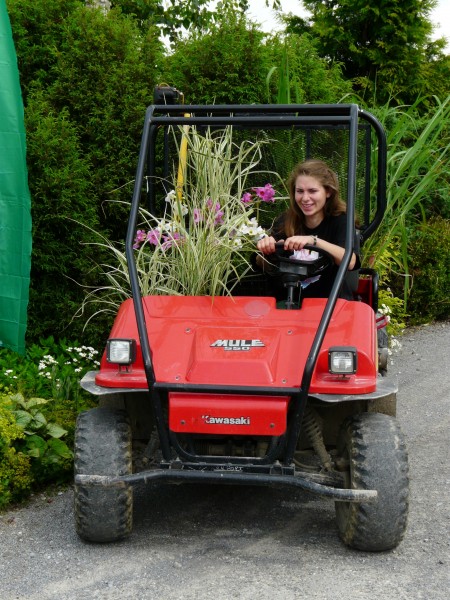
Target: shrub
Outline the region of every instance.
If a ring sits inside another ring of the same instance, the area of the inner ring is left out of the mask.
[[[58,480],[65,477],[71,469],[71,461],[73,454],[66,443],[62,439],[69,432],[56,423],[48,421],[41,408],[50,402],[42,398],[35,398],[25,399],[20,393],[4,397],[4,404],[11,410],[18,428],[23,431],[23,435],[15,441],[14,446],[18,451],[31,459],[30,465],[34,480],[37,484]]]
[[[268,75],[267,79],[268,97],[264,100],[270,103],[274,102],[285,103],[289,91],[289,98],[291,103],[320,103],[324,104],[340,102],[343,97],[351,93],[352,89],[350,81],[343,79],[340,63],[330,62],[319,56],[317,49],[317,42],[307,34],[300,35],[291,34],[283,37],[278,35],[269,38],[267,45],[273,66]],[[283,87],[287,88],[281,93]]]
[[[12,502],[17,502],[26,496],[30,491],[31,486],[33,482],[33,477],[31,473],[31,459],[20,451],[18,452],[14,446],[17,441],[23,439],[25,435],[23,431],[17,424],[12,412],[3,406],[3,396],[0,396],[0,510]]]
[[[212,296],[229,294],[251,268],[251,257],[255,251],[255,243],[266,234],[259,224],[259,218],[279,197],[273,185],[266,182],[268,177],[274,178],[275,185],[282,184],[277,174],[260,169],[262,146],[269,144],[266,139],[251,141],[234,138],[233,128],[199,130],[192,126],[188,132],[181,129],[174,132],[177,142],[177,152],[182,156],[182,148],[187,148],[187,157],[183,165],[183,182],[181,186],[176,172],[165,183],[173,190],[165,194],[164,218],[157,218],[141,207],[134,246],[136,265],[142,295],[205,295]],[[90,292],[86,300],[99,308],[97,312],[117,312],[121,302],[131,295],[129,278],[125,254],[120,246],[103,238],[97,243],[103,248],[108,248],[110,255],[109,262],[103,265],[105,285]],[[256,178],[266,185],[254,187],[250,184]]]
[[[24,498],[37,486],[66,480],[72,473],[72,452],[68,449],[72,446],[76,417],[80,411],[93,406],[93,398],[81,390],[79,381],[86,371],[98,365],[97,351],[89,347],[68,344],[63,340],[59,345],[51,337],[28,347],[26,357],[4,348],[0,349],[0,508]]]
[[[408,251],[410,259],[410,272],[411,276],[410,293],[407,305],[407,309],[412,323],[421,323],[441,319],[448,319],[450,315],[450,221],[440,218],[435,218],[408,232]]]
[[[32,198],[33,250],[27,340],[35,341],[51,334],[60,337],[70,335],[86,342],[82,321],[71,321],[82,301],[85,287],[95,283],[96,274],[92,267],[93,247],[82,243],[90,241],[89,229],[76,226],[76,221],[81,221],[93,229],[123,240],[125,234],[123,211],[104,217],[103,206],[113,193],[115,199],[129,201],[136,166],[145,107],[152,102],[153,87],[158,81],[158,65],[162,47],[156,31],[150,27],[142,34],[134,20],[113,10],[107,13],[86,7],[81,0],[8,0],[8,5],[24,95],[30,193]],[[89,343],[98,344],[111,324],[100,320],[97,331],[89,331]]]
[[[183,92],[187,103],[192,104],[247,104],[265,102],[265,79],[270,66],[268,59],[268,52],[263,43],[264,35],[254,25],[250,25],[244,16],[228,12],[220,23],[212,27],[210,32],[200,36],[195,34],[177,43],[174,53],[167,58],[164,73],[165,80],[174,85]]]
[[[418,107],[424,99],[419,99],[414,106],[393,108],[388,105],[378,110],[378,116],[387,131],[388,154],[387,161],[387,206],[385,216],[379,228],[364,246],[364,255],[374,262],[377,269],[388,254],[391,264],[387,276],[394,294],[404,299],[406,310],[411,314],[411,307],[408,303],[408,297],[411,290],[411,275],[420,266],[416,263],[414,270],[409,261],[416,251],[411,245],[411,234],[416,241],[423,227],[416,225],[424,218],[430,195],[435,194],[437,190],[448,187],[446,168],[450,147],[447,140],[447,134],[450,117],[450,95],[443,102],[434,97],[435,107],[429,111],[427,119],[418,119]],[[433,277],[425,284],[431,288],[436,282]],[[435,292],[430,289],[426,297],[431,298]],[[438,221],[430,221],[431,228]],[[416,309],[420,312],[423,308],[417,305]],[[445,313],[445,302],[443,308]]]
[[[38,344],[28,345],[25,357],[5,348],[0,348],[0,392],[11,393],[18,391],[28,397],[39,396],[46,398],[51,398],[60,403],[71,402],[76,410],[83,407],[83,401],[80,395],[79,381],[89,369],[95,368],[98,364],[98,351],[91,347],[81,346],[76,342],[71,344],[63,339],[57,343],[52,336],[45,339],[41,339]]]

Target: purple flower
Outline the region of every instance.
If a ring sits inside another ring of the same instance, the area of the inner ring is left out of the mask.
[[[143,230],[137,230],[136,235],[134,240],[133,249],[139,249],[141,242],[142,244],[145,240],[147,235],[145,231]]]
[[[214,223],[217,225],[223,223],[224,212],[221,209],[220,202],[218,202],[214,203],[211,198],[208,198],[206,202],[207,207],[210,209],[214,209],[215,212],[214,217]]]
[[[253,188],[256,194],[262,201],[267,202],[275,202],[275,201],[274,197],[276,192],[275,191],[273,187],[269,182],[265,185],[266,186]]]
[[[215,216],[214,223],[217,225],[223,223],[224,212],[221,210],[220,209],[220,205],[218,204],[217,203]]]
[[[203,219],[202,213],[200,209],[196,208],[194,208],[193,213],[193,219],[196,224],[202,221]]]
[[[249,192],[245,192],[242,197],[241,200],[242,203],[247,204],[251,203],[252,201],[252,196]]]
[[[156,246],[160,242],[161,234],[157,229],[153,229],[148,231],[146,238],[149,243]]]
[[[170,248],[174,245],[176,245],[176,242],[182,240],[182,238],[180,234],[176,232],[173,233],[173,234],[169,236],[167,235],[163,235],[162,238],[164,240],[161,246],[162,250],[166,250]]]

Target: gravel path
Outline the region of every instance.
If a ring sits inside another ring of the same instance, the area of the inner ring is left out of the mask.
[[[373,554],[352,551],[341,544],[336,533],[333,503],[299,491],[211,486],[140,488],[136,490],[134,534],[127,540],[118,544],[102,545],[85,544],[78,539],[73,529],[71,489],[36,496],[26,505],[0,515],[0,600],[176,599],[187,600],[271,599],[344,600],[447,600],[450,596],[449,500],[450,466],[449,454],[450,394],[450,321],[408,330],[401,339],[402,347],[393,358],[391,373],[397,373],[399,382],[398,417],[407,438],[410,456],[411,492],[409,525],[405,540],[392,552]]]

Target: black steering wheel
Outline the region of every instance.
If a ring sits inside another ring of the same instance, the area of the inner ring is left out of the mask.
[[[297,259],[292,256],[293,250],[284,250],[284,241],[280,241],[275,243],[275,255],[278,260],[280,273],[287,273],[297,275],[302,278],[311,277],[319,274],[334,264],[334,259],[328,252],[316,246],[308,244],[302,249],[313,251],[317,253],[318,257],[312,260]]]

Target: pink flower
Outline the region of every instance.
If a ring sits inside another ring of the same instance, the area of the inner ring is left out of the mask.
[[[146,238],[147,233],[143,230],[137,230],[136,235],[134,240],[133,249],[137,249],[141,246],[139,245],[144,242]]]
[[[224,214],[224,213],[220,208],[220,204],[218,203],[217,202],[216,206],[214,223],[217,225],[223,223],[224,219],[223,220]]]
[[[193,213],[193,219],[196,224],[202,221],[203,219],[202,213],[200,209],[196,208],[194,208]]]
[[[160,241],[161,235],[161,234],[157,229],[153,229],[148,231],[147,236],[147,241],[151,244],[156,246]]]
[[[276,192],[275,191],[273,187],[269,182],[265,186],[261,187],[252,188],[260,199],[265,202],[275,202],[275,201],[274,197]]]
[[[178,241],[182,241],[182,238],[180,234],[176,232],[175,232],[170,236],[166,235],[162,236],[163,242],[161,246],[162,250],[166,250],[170,248],[174,245],[178,245],[175,243]]]
[[[208,198],[206,202],[207,207],[210,209],[214,209],[215,213],[214,218],[214,223],[217,225],[223,223],[224,212],[221,209],[220,202],[218,202],[214,203],[211,198]]]
[[[251,203],[252,201],[252,196],[249,192],[245,192],[242,197],[241,200],[242,203],[247,204]]]

